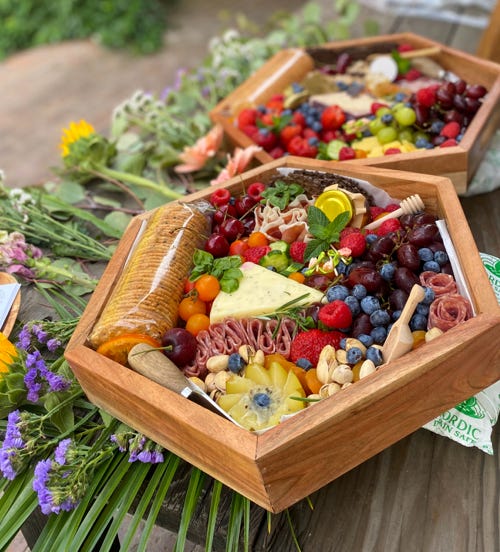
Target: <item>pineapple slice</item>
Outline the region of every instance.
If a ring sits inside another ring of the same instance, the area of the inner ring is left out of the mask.
[[[237,422],[250,431],[264,430],[280,423],[282,416],[294,413],[304,408],[305,403],[292,397],[305,397],[305,392],[299,380],[293,371],[288,371],[277,362],[272,362],[268,370],[260,364],[252,363],[245,368],[244,376],[232,374],[226,384],[226,394],[220,396],[217,400],[218,404]]]

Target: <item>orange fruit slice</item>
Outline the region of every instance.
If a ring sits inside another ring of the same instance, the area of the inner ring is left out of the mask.
[[[161,343],[150,336],[146,334],[136,333],[132,333],[128,334],[123,334],[117,337],[111,339],[101,344],[97,349],[97,353],[101,354],[106,357],[125,366],[127,365],[128,355],[131,349],[138,343],[147,343],[153,347],[158,348],[162,346]]]

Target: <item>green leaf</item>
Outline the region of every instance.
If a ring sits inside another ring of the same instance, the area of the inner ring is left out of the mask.
[[[217,517],[223,485],[220,481],[213,479],[212,492],[209,513],[207,524],[207,531],[205,543],[205,548],[206,552],[210,552],[212,550],[214,537],[216,528]]]
[[[307,262],[314,257],[317,257],[330,246],[324,242],[320,240],[312,240],[308,242],[308,243],[304,252],[304,260]]]
[[[308,220],[308,224],[309,228],[317,226],[328,226],[330,223],[330,221],[323,211],[317,207],[311,204],[308,209],[307,214]]]
[[[191,473],[185,499],[177,536],[174,552],[182,552],[185,548],[187,537],[187,531],[200,496],[203,486],[205,475],[202,471],[197,468],[193,467]]]
[[[128,226],[132,218],[129,214],[118,211],[114,211],[105,216],[104,220],[109,226],[114,228],[119,236],[123,235],[124,232]]]

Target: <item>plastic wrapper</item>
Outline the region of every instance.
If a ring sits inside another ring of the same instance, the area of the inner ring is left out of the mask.
[[[489,454],[493,454],[493,446],[491,440],[492,430],[498,419],[500,411],[500,380],[474,396],[464,401],[455,407],[445,412],[422,427],[435,433],[449,438],[465,446],[476,447]],[[493,288],[500,304],[500,260],[490,255],[481,253],[482,260]]]
[[[158,208],[151,216],[144,231],[136,243],[121,275],[102,313],[89,338],[91,346],[97,349],[103,343],[113,338],[126,334],[135,333],[145,334],[159,341],[165,331],[175,326],[177,321],[178,305],[183,295],[183,283],[192,264],[193,255],[196,249],[202,246],[208,234],[210,222],[207,215],[209,207],[207,201],[189,204],[175,202]]]

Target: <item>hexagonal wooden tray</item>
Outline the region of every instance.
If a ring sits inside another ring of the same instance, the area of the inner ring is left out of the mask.
[[[289,157],[252,170],[229,181],[226,186],[235,194],[241,193],[251,181],[266,181],[282,167],[326,171],[369,181],[399,200],[418,192],[429,210],[446,220],[477,315],[431,342],[382,367],[374,373],[341,392],[305,410],[261,435],[241,429],[224,418],[160,386],[135,372],[100,355],[90,348],[87,339],[111,293],[143,221],[149,218],[149,213],[134,219],[129,226],[96,289],[66,350],[66,358],[90,400],[118,418],[270,511],[277,512],[293,504],[420,427],[441,413],[500,379],[500,361],[497,340],[500,328],[500,310],[450,179],[370,167],[349,166]],[[184,199],[188,201],[210,195],[213,187]]]
[[[391,48],[401,43],[410,43],[415,49],[439,47],[440,52],[432,57],[445,68],[468,82],[485,86],[489,92],[458,146],[443,148],[437,148],[374,158],[360,159],[348,162],[364,166],[368,165],[443,176],[451,179],[458,193],[464,193],[487,148],[488,142],[500,124],[500,65],[490,62],[411,33],[401,33],[368,38],[328,43],[320,47],[308,50],[294,49],[280,51],[239,87],[218,104],[210,113],[212,120],[222,125],[229,140],[242,148],[254,142],[235,126],[234,119],[241,109],[265,103],[272,95],[280,93],[291,83],[299,81],[319,63],[333,63],[340,52],[349,52],[355,57],[363,57],[372,52],[390,52]],[[262,150],[256,156],[261,163],[272,161],[271,155]]]

